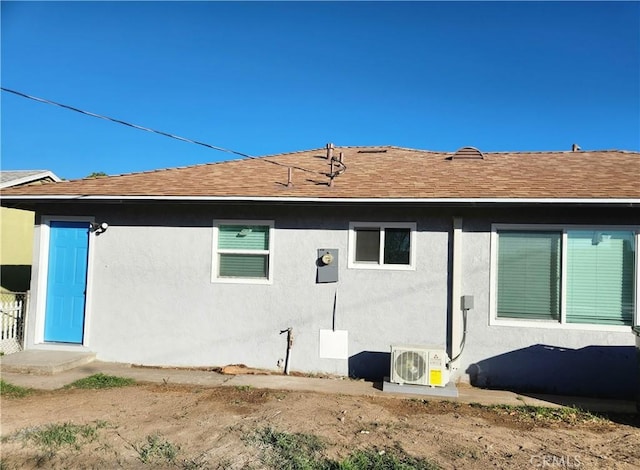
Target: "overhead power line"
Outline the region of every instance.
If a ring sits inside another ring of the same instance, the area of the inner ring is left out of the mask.
[[[141,130],[154,133],[178,140],[206,147],[215,150],[229,153],[241,156],[247,158],[256,158],[241,152],[224,148],[182,137],[176,135],[134,124],[121,120],[98,114],[83,110],[67,105],[42,98],[36,97],[28,94],[2,87],[0,87],[1,90],[32,100],[60,107],[86,115],[102,119]]]
[[[237,151],[186,138],[165,132],[134,124],[118,119],[83,110],[75,107],[38,97],[4,87],[0,87],[1,90],[25,98],[39,102],[56,106],[86,115],[105,120],[137,129],[161,135],[167,137],[185,142],[202,146],[207,148],[240,156],[244,158],[253,159],[272,164],[289,168],[289,167],[309,173],[326,175],[326,173],[309,169],[302,167],[289,165],[274,161],[264,157],[256,157]],[[346,170],[346,166],[341,163],[344,168],[342,171]]]

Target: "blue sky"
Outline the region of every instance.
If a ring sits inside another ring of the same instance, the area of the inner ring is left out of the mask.
[[[535,150],[567,150],[576,142],[585,150],[613,148],[640,151],[640,2],[631,2],[139,2],[1,2],[2,86],[97,113],[252,155],[263,155],[323,147],[328,141],[340,145],[391,145],[448,152],[469,144],[486,151]],[[123,126],[1,92],[2,169],[50,169],[63,178],[79,178],[97,170],[115,174],[231,159],[231,155]]]

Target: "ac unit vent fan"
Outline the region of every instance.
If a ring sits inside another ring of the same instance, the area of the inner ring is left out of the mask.
[[[415,351],[403,351],[395,358],[394,369],[397,376],[407,383],[421,383],[426,373],[427,365],[423,354]]]

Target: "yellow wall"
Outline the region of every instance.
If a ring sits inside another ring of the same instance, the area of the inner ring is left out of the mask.
[[[0,213],[0,290],[24,291],[28,289],[32,262],[34,219],[34,212],[2,207]]]
[[[31,265],[32,261],[33,229],[34,229],[34,212],[2,207],[0,211],[0,265]]]

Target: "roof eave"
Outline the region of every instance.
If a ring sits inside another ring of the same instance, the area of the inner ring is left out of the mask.
[[[123,203],[166,202],[248,202],[275,203],[328,203],[371,204],[379,203],[388,204],[424,204],[447,205],[491,205],[495,204],[516,205],[544,205],[548,204],[565,205],[593,205],[640,206],[640,198],[509,198],[491,197],[469,198],[454,197],[446,198],[365,198],[317,197],[287,197],[265,196],[177,196],[107,195],[4,195],[1,201],[20,203],[71,202],[89,201],[94,202],[119,202]]]

